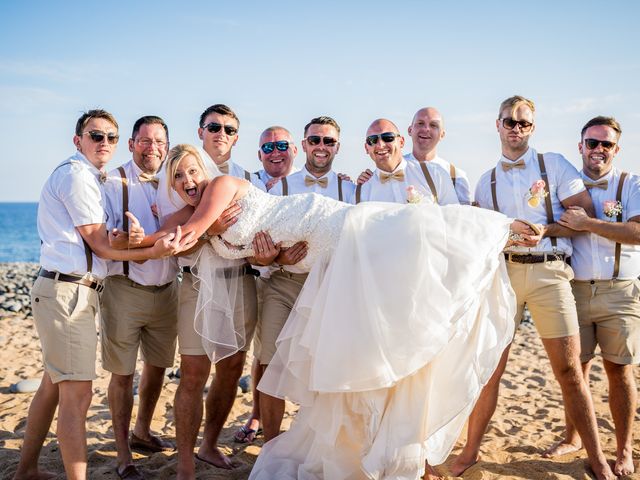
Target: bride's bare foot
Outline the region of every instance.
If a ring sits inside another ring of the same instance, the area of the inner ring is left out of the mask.
[[[453,476],[458,477],[462,475],[466,470],[474,465],[478,462],[479,458],[476,454],[472,455],[468,455],[463,452],[454,460],[449,469],[452,475]]]
[[[575,452],[581,449],[582,447],[581,441],[579,439],[576,443],[563,439],[550,447],[543,452],[542,455],[543,458],[552,458]]]
[[[614,474],[620,476],[633,474],[635,472],[635,468],[633,460],[632,449],[631,448],[625,449],[622,452],[618,454],[613,470]]]
[[[425,473],[422,478],[422,480],[444,480],[444,477],[439,474],[436,469],[427,463],[425,463]]]

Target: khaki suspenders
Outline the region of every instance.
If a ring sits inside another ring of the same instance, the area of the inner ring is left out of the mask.
[[[455,189],[456,183],[456,170],[454,165],[452,164],[450,164],[450,177],[454,187]]]
[[[621,243],[615,243],[615,257],[614,264],[613,279],[617,279],[619,272],[620,263],[621,247]],[[623,185],[627,175],[627,172],[622,172],[620,177],[616,195],[616,201],[622,203],[622,195]],[[616,222],[622,222],[622,211],[620,211],[616,217]]]
[[[426,165],[426,162],[417,162],[419,163],[427,183],[434,197],[435,203],[438,203],[438,197],[435,185]]]
[[[251,180],[251,175],[249,171],[245,170],[244,171],[245,180],[250,182]]]
[[[281,179],[282,185],[282,196],[288,196],[288,183],[286,177],[282,177]]]
[[[356,187],[355,194],[355,204],[359,204],[361,201],[361,196],[362,184],[358,184]]]
[[[123,206],[122,213],[123,227],[123,231],[128,232],[129,220],[125,213],[129,209],[128,182],[124,168],[121,166],[117,168],[119,173],[120,173],[122,185],[122,202]],[[129,266],[127,261],[123,261],[123,274],[128,277],[129,270]]]
[[[342,182],[342,178],[338,177],[338,199],[339,201],[343,201],[343,197]]]

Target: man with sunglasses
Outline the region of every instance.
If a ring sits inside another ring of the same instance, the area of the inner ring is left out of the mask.
[[[365,201],[383,201],[397,203],[406,203],[410,200],[408,196],[408,187],[413,187],[418,194],[425,198],[421,201],[436,203],[440,205],[455,204],[459,203],[452,183],[446,171],[438,165],[430,162],[419,163],[406,161],[402,155],[404,140],[394,123],[386,119],[377,119],[368,128],[365,140],[365,151],[376,164],[376,168],[370,180],[363,184],[358,185],[350,199],[351,203],[359,203]]]
[[[581,207],[574,207],[566,211],[558,223],[582,233],[573,238],[572,268],[576,274],[572,286],[576,301],[580,330],[582,371],[587,384],[596,346],[600,346],[604,367],[609,383],[609,404],[614,423],[617,442],[617,457],[613,470],[616,475],[631,475],[634,471],[632,433],[637,400],[637,393],[633,365],[640,363],[640,225],[640,177],[624,172],[613,166],[613,161],[620,149],[618,144],[621,133],[621,126],[614,118],[599,116],[587,121],[581,132],[581,142],[577,145],[583,161],[582,178],[591,195],[596,213],[596,218],[589,217]],[[565,438],[548,452],[549,456],[563,455],[580,449],[582,444],[573,422],[567,416],[567,429]]]
[[[263,166],[263,169],[255,173],[263,183],[268,191],[279,181],[279,179],[299,170],[292,165],[297,154],[297,148],[293,142],[290,132],[285,127],[273,126],[266,129],[260,136],[259,144],[258,157]]]
[[[133,464],[131,448],[154,452],[173,450],[174,444],[151,434],[150,425],[163,384],[165,369],[173,366],[177,333],[177,265],[174,257],[138,263],[120,262],[109,262],[104,294],[101,298],[101,336],[103,368],[111,373],[108,396],[117,453],[117,473],[124,478],[142,477]],[[167,124],[158,116],[143,116],[135,122],[128,144],[133,159],[110,172],[105,186],[106,208],[109,228],[127,232],[129,220],[125,212],[132,212],[146,232],[158,231],[160,224],[153,210],[158,190],[158,173],[167,154],[169,142]],[[129,430],[133,405],[133,381],[139,348],[145,361],[139,383],[139,403],[135,426],[129,440]]]
[[[573,278],[573,271],[566,261],[573,251],[569,237],[577,232],[557,223],[564,211],[577,205],[593,216],[593,205],[578,172],[562,155],[554,153],[539,154],[529,146],[529,140],[534,130],[534,105],[532,101],[520,96],[512,96],[501,103],[496,124],[502,146],[502,155],[497,165],[482,176],[476,188],[475,200],[480,207],[500,211],[510,217],[524,219],[536,225],[528,233],[515,238],[516,245],[505,250],[506,267],[517,299],[518,309],[514,321],[519,324],[526,303],[561,388],[567,414],[573,419],[587,452],[591,467],[598,479],[615,478],[601,450],[593,405],[580,368],[580,345],[578,320],[570,282]],[[505,369],[510,347],[507,347],[496,370],[481,394],[469,419],[467,441],[461,453],[451,466],[451,473],[456,477],[477,462],[482,439],[496,407],[499,391],[500,379]]]
[[[57,435],[67,478],[74,480],[87,478],[86,445],[86,416],[92,397],[92,381],[96,378],[95,363],[97,346],[96,317],[99,311],[99,294],[103,289],[102,281],[107,273],[106,259],[136,261],[162,257],[193,245],[189,237],[180,238],[179,229],[175,235],[165,237],[150,248],[115,250],[107,235],[103,205],[103,183],[106,178],[104,168],[113,155],[118,141],[118,125],[113,115],[103,110],[89,110],[78,119],[73,140],[78,152],[56,167],[43,187],[38,209],[38,228],[41,241],[41,268],[31,293],[34,319],[42,345],[44,368],[43,378],[30,406],[20,461],[14,478],[51,478],[56,475],[38,471],[38,457],[49,430],[55,411],[58,406]],[[133,224],[129,234],[131,242],[141,241],[143,232]]]

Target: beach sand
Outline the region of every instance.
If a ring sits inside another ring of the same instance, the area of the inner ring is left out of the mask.
[[[542,450],[557,441],[563,429],[564,420],[561,396],[540,342],[532,325],[523,325],[517,334],[507,372],[502,382],[502,392],[498,407],[483,444],[481,461],[466,472],[462,478],[475,480],[496,479],[583,479],[592,478],[586,473],[584,450],[552,460],[540,458]],[[39,343],[32,319],[19,315],[0,317],[0,479],[11,478],[18,461],[28,408],[33,394],[9,394],[9,384],[28,378],[39,378],[42,373]],[[88,460],[89,478],[115,479],[115,450],[106,395],[109,375],[98,366],[99,377],[94,384],[94,394],[88,417]],[[197,460],[197,479],[247,479],[262,444],[262,437],[254,445],[246,446],[233,443],[233,434],[249,416],[251,405],[251,394],[241,395],[240,391],[221,437],[221,445],[225,453],[232,454],[237,468],[232,471],[217,469]],[[615,459],[615,442],[612,420],[607,405],[606,378],[599,358],[593,368],[592,385],[601,438],[606,456]],[[152,426],[156,433],[173,440],[175,431],[174,414],[172,404],[178,380],[167,377]],[[145,455],[134,453],[135,463],[148,478],[166,479],[175,477],[176,452]],[[56,437],[55,439],[55,419],[43,448],[40,462],[41,468],[58,473],[60,478],[65,478]],[[634,426],[636,464],[640,455],[638,419],[637,414]],[[295,412],[295,406],[288,404],[284,427],[288,428]],[[446,465],[453,460],[451,455],[446,464],[438,469],[446,475]],[[460,441],[453,453],[460,449]],[[638,474],[627,478],[640,478]]]

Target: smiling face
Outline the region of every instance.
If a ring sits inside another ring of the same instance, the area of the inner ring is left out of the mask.
[[[231,116],[212,112],[204,120],[203,124],[205,127],[211,123],[219,124],[222,127],[216,132],[212,132],[207,128],[198,128],[198,134],[203,143],[203,148],[209,155],[216,164],[221,164],[229,160],[233,146],[235,145],[238,139],[238,121]],[[228,135],[224,126],[231,127],[236,130],[233,135]]]
[[[339,142],[332,146],[327,146],[322,139],[317,145],[312,145],[307,139],[316,136],[321,138],[328,137],[338,140],[339,134],[337,130],[334,126],[326,124],[311,124],[307,130],[306,137],[302,142],[302,148],[306,155],[306,167],[309,172],[318,176],[322,176],[331,170],[333,160],[338,152],[340,146]]]
[[[286,130],[282,129],[276,129],[272,130],[266,130],[260,137],[259,146],[269,142],[288,141],[289,147],[286,151],[282,151],[276,148],[270,153],[265,153],[260,147],[258,151],[258,156],[266,172],[273,177],[280,177],[288,175],[291,171],[294,159],[297,154],[297,147],[293,144],[290,133]]]
[[[445,133],[442,116],[435,108],[428,107],[420,110],[415,114],[411,125],[407,130],[412,139],[414,156],[419,160],[430,160],[435,157],[437,144],[444,138]]]
[[[592,179],[598,179],[607,174],[612,168],[612,163],[620,148],[617,144],[619,137],[618,133],[611,127],[604,125],[595,125],[587,129],[584,133],[582,140],[578,145],[578,149],[582,156],[584,172]],[[587,145],[586,139],[599,141],[597,145],[591,150]],[[615,145],[607,150],[600,142],[610,142]]]
[[[180,160],[173,174],[172,183],[172,187],[185,202],[192,206],[197,206],[201,199],[201,195],[208,182],[207,176],[203,170],[202,165],[194,155],[188,154]]]
[[[132,153],[133,159],[137,166],[144,172],[148,174],[155,174],[159,169],[167,153],[168,144],[166,132],[162,125],[157,124],[143,124],[138,131],[135,138],[129,140],[129,149]]]
[[[83,130],[81,135],[75,135],[73,139],[75,145],[78,151],[84,155],[90,163],[100,170],[110,161],[116,149],[117,144],[112,144],[108,142],[108,134],[117,135],[118,131],[117,127],[109,121],[103,118],[93,118],[88,121]],[[94,142],[88,132],[99,132],[103,134],[103,140],[99,142]]]
[[[400,136],[397,128],[393,122],[384,119],[380,119],[373,122],[367,131],[366,136],[377,135],[388,132],[397,134],[393,141],[386,143],[380,137],[375,145],[370,146],[365,140],[365,150],[370,157],[375,163],[377,168],[386,172],[392,172],[402,162],[402,149],[404,145],[404,137]]]

